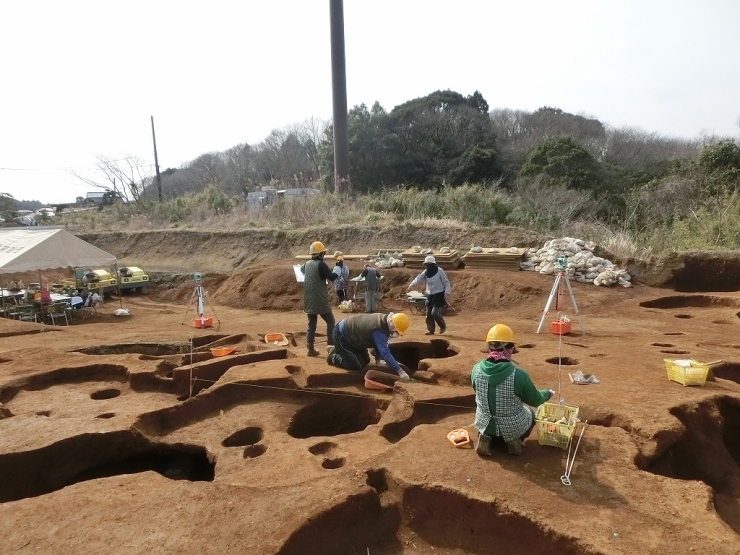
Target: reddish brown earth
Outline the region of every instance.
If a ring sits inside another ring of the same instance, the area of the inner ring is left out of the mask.
[[[305,316],[300,309],[300,289],[290,269],[293,258],[255,264],[233,274],[206,275],[215,327],[201,331],[191,325],[195,307],[188,299],[193,285],[181,277],[121,300],[132,316],[114,317],[119,300],[108,301],[97,318],[75,321],[69,327],[0,320],[0,529],[2,553],[219,554],[554,554],[738,553],[740,540],[740,299],[737,292],[683,293],[643,286],[603,288],[572,283],[587,334],[582,334],[569,301],[564,308],[575,330],[561,339],[548,331],[556,312],[549,313],[541,334],[534,333],[555,278],[528,272],[469,270],[449,271],[453,287],[447,334],[425,337],[423,316],[414,314],[408,334],[392,344],[397,356],[426,380],[400,384],[389,395],[364,389],[362,376],[327,366],[323,358],[305,357]],[[588,422],[567,487],[561,483],[567,451],[539,444],[533,431],[520,458],[501,451],[484,460],[471,449],[452,447],[445,434],[458,427],[472,428],[474,398],[468,383],[471,366],[483,357],[485,331],[497,321],[512,326],[520,343],[516,359],[540,388],[554,388]],[[663,358],[721,359],[705,387],[685,387],[667,379]],[[386,310],[410,309],[399,296],[415,272],[408,269],[387,270]],[[596,375],[600,384],[573,385],[566,374],[578,370]],[[287,348],[263,343],[262,337],[277,331],[291,339]],[[233,355],[214,359],[208,349],[217,344],[238,348]],[[320,320],[318,344],[324,352],[325,328]]]

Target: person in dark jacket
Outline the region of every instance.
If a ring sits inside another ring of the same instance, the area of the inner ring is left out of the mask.
[[[450,282],[443,269],[437,265],[434,256],[426,256],[424,261],[425,271],[415,277],[408,287],[409,290],[425,281],[426,309],[426,319],[427,331],[424,335],[433,335],[435,332],[435,322],[439,327],[440,334],[444,334],[446,330],[446,323],[443,316],[451,290]]]
[[[349,269],[345,264],[343,255],[339,255],[336,259],[336,264],[331,273],[337,274],[337,278],[334,282],[334,288],[336,292],[339,304],[347,299],[347,293],[349,274]]]
[[[371,313],[375,312],[376,304],[376,295],[381,277],[377,269],[367,264],[365,264],[364,268],[360,275],[360,277],[365,279],[365,302],[366,306],[365,311],[367,313]]]
[[[304,291],[303,296],[304,310],[308,318],[308,324],[306,338],[308,356],[319,356],[319,352],[315,348],[315,334],[319,315],[326,322],[327,330],[327,347],[333,345],[333,336],[335,321],[330,304],[326,285],[327,281],[333,281],[338,278],[329,268],[323,259],[327,250],[321,241],[315,241],[310,246],[309,253],[312,258],[301,267],[301,271],[304,275]]]
[[[553,390],[537,389],[526,371],[512,363],[511,359],[515,345],[515,338],[512,329],[503,324],[496,324],[489,330],[486,338],[489,353],[487,358],[473,366],[471,374],[471,382],[476,396],[476,408],[475,425],[479,433],[476,450],[479,456],[491,456],[490,448],[492,444],[506,444],[509,454],[519,456],[522,452],[522,441],[530,434],[535,424],[533,407],[537,407],[550,399],[555,394]]]
[[[410,324],[408,317],[405,313],[391,313],[385,314],[360,314],[341,320],[334,330],[334,347],[330,348],[326,363],[349,370],[359,371],[370,363],[369,349],[374,348],[376,361],[382,360],[403,379],[409,379],[408,375],[392,355],[388,345],[389,339],[405,333]]]

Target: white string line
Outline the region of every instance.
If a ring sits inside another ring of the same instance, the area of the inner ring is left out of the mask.
[[[302,388],[293,389],[275,386],[271,386],[237,382],[225,382],[221,385],[235,385],[259,388],[295,392],[341,396],[355,398],[368,398],[361,395],[327,391],[317,390]],[[456,408],[460,408],[474,410],[475,406],[467,406],[429,402],[425,401],[413,401],[414,404],[420,404]],[[219,381],[195,377],[192,381],[200,381],[214,384]],[[192,392],[192,384],[191,389]]]

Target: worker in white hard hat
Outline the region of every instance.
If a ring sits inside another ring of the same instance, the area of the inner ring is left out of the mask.
[[[433,335],[435,332],[435,322],[439,327],[439,333],[444,334],[447,328],[443,315],[446,308],[451,290],[450,282],[443,269],[437,265],[434,256],[426,256],[424,260],[425,270],[413,279],[408,288],[409,290],[423,282],[426,284],[425,290],[426,300],[426,321],[427,331],[424,335]]]
[[[315,348],[315,334],[319,315],[326,322],[327,330],[327,348],[333,344],[333,334],[335,321],[329,301],[326,285],[327,281],[333,281],[337,279],[337,275],[332,272],[324,261],[324,256],[327,250],[321,241],[315,241],[310,245],[309,252],[311,259],[301,266],[301,272],[305,275],[304,282],[304,311],[308,318],[308,323],[306,336],[307,348],[307,356],[319,356],[320,354]]]
[[[476,449],[477,454],[483,456],[491,456],[491,446],[497,444],[506,444],[509,454],[517,456],[522,454],[523,441],[531,432],[535,424],[533,407],[537,407],[551,398],[555,394],[553,390],[536,388],[527,372],[513,363],[511,359],[516,343],[513,331],[505,324],[495,324],[487,333],[488,354],[487,358],[474,365],[471,374],[471,382],[476,396],[476,408],[475,425],[479,433]]]
[[[382,361],[402,379],[409,380],[409,375],[394,357],[390,350],[388,343],[390,339],[405,334],[410,324],[408,317],[404,312],[396,313],[392,312],[387,314],[362,314],[351,316],[340,321],[334,331],[334,346],[330,349],[326,360],[328,364],[349,370],[356,371],[361,370],[371,362],[367,349],[374,348],[376,362]]]

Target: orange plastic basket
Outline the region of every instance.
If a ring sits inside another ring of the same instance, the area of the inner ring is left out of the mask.
[[[229,355],[235,352],[236,350],[235,348],[227,347],[215,347],[210,349],[211,352],[214,357],[220,357]]]
[[[283,346],[288,346],[289,342],[285,335],[281,333],[273,333],[269,334],[265,334],[264,339],[265,343],[275,344]]]

